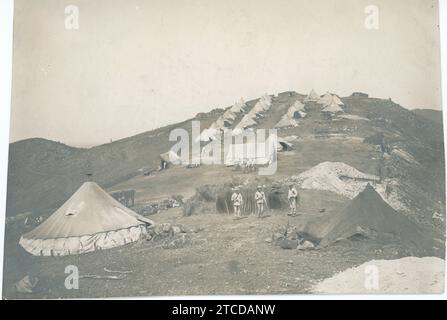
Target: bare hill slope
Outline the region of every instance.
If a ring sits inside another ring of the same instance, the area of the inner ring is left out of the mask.
[[[280,155],[276,178],[282,178],[302,172],[325,161],[343,162],[367,174],[375,175],[388,182],[389,188],[397,190],[410,209],[410,215],[417,220],[431,223],[432,214],[439,211],[443,216],[444,192],[443,126],[402,107],[389,100],[351,96],[342,98],[344,104],[345,116],[328,119],[322,116],[322,106],[315,103],[306,103],[306,116],[297,121],[297,126],[278,129],[278,136],[289,137],[296,150]],[[106,189],[133,188],[132,180],[141,186],[146,198],[151,198],[151,192],[156,189],[143,175],[144,171],[158,166],[160,153],[167,151],[175,143],[168,140],[169,132],[175,128],[183,128],[191,132],[191,120],[200,120],[202,129],[208,128],[226,109],[216,109],[208,113],[200,113],[195,118],[117,141],[87,149],[79,149],[43,139],[31,139],[10,144],[7,210],[9,216],[22,212],[44,210],[58,206],[70,196],[86,179],[85,173],[93,173],[96,182]],[[303,101],[305,96],[289,90],[272,97],[271,107],[257,119],[254,128],[272,128],[297,100]],[[214,166],[203,166],[208,181],[222,176],[222,169]],[[183,174],[190,175],[185,167],[177,171],[175,179],[180,182]],[[258,99],[247,102],[247,112],[256,105]],[[243,113],[236,118],[231,128],[235,127],[242,117]],[[185,193],[194,191],[194,184]],[[170,191],[175,192],[175,182]]]

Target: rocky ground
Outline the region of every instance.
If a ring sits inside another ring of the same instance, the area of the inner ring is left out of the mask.
[[[7,260],[6,270],[13,268],[15,272],[6,272],[3,293],[6,298],[54,298],[195,295],[240,294],[296,294],[309,293],[316,283],[342,271],[374,259],[396,259],[403,255],[399,248],[363,241],[342,242],[327,248],[316,250],[283,249],[272,243],[272,236],[287,225],[292,226],[301,224],[309,217],[309,213],[305,213],[295,218],[288,217],[285,212],[279,211],[268,212],[266,217],[261,219],[252,217],[236,220],[231,216],[212,213],[184,217],[180,208],[173,208],[152,216],[161,225],[152,233],[155,238],[143,240],[123,247],[76,256],[58,257],[31,257],[17,247],[14,258]],[[78,290],[67,290],[63,285],[67,276],[64,272],[68,264],[77,266],[81,277]],[[13,284],[28,274],[39,279],[34,292],[26,294],[17,293]],[[109,276],[114,274],[118,279],[95,279],[94,276]],[[131,271],[125,274],[105,272],[104,268],[114,271]]]
[[[174,201],[174,197],[191,198],[199,187],[211,184],[220,185],[237,181],[243,185],[258,178],[256,174],[245,174],[228,167],[215,165],[196,168],[176,167],[158,172],[154,171],[160,163],[159,155],[172,147],[167,136],[174,127],[191,131],[191,120],[200,120],[202,128],[209,127],[225,110],[219,109],[183,122],[89,149],[79,149],[43,139],[31,139],[11,144],[8,183],[7,216],[11,222],[6,226],[3,293],[5,298],[35,298],[129,296],[143,295],[160,296],[168,295],[310,293],[314,284],[339,272],[374,259],[396,259],[409,254],[390,243],[381,244],[363,240],[343,242],[318,250],[282,249],[271,236],[287,226],[303,226],[310,217],[318,214],[329,215],[335,212],[350,199],[336,190],[319,187],[300,189],[302,216],[290,219],[283,210],[271,211],[265,219],[250,217],[236,221],[230,216],[217,214],[213,209],[186,217]],[[389,194],[398,194],[408,210],[405,214],[414,222],[445,234],[445,194],[442,126],[429,119],[420,117],[388,100],[350,96],[343,98],[346,113],[351,117],[327,120],[320,115],[322,106],[311,104],[297,127],[283,128],[278,133],[283,139],[293,137],[294,150],[278,154],[278,169],[272,180],[281,181],[300,174],[326,161],[344,163],[365,174],[383,177],[392,183]],[[84,173],[94,171],[94,181],[108,191],[135,190],[136,194],[134,210],[142,214],[158,213],[148,216],[161,226],[153,238],[110,250],[69,257],[31,257],[18,244],[19,236],[31,229],[24,229],[21,219],[29,215],[46,218],[60,206],[85,180]],[[255,128],[273,128],[290,105],[303,95],[284,93],[274,97],[272,106]],[[82,277],[79,290],[65,290],[65,268],[69,265],[77,266]],[[22,295],[16,292],[14,284],[26,275],[39,278],[34,293]],[[103,270],[130,271],[124,274],[107,272]],[[246,102],[251,108],[258,101]],[[115,279],[103,278],[114,274]]]

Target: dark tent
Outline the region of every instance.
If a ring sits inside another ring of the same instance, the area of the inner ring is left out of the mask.
[[[414,252],[423,253],[433,252],[434,243],[431,232],[422,228],[402,214],[396,211],[386,203],[373,187],[368,184],[365,189],[342,210],[330,216],[323,216],[310,221],[305,228],[305,232],[316,239],[320,239],[319,245],[322,247],[327,246],[339,240],[352,238],[358,236],[381,240],[385,240],[386,242],[399,244],[413,250]]]

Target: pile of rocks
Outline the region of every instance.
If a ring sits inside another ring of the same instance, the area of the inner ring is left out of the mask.
[[[283,249],[311,250],[315,249],[315,245],[310,241],[303,238],[297,230],[295,226],[292,226],[288,224],[287,225],[276,228],[272,234],[270,238],[265,239],[266,242],[271,243],[276,246],[278,246]]]
[[[155,214],[161,211],[163,211],[171,208],[175,208],[179,207],[183,205],[183,202],[181,198],[175,197],[177,198],[174,198],[166,199],[160,202],[156,203],[152,203],[144,205],[141,209],[137,210],[139,214],[143,215],[144,216]]]
[[[181,248],[187,245],[192,243],[191,235],[200,232],[204,228],[198,227],[193,228],[181,225],[174,225],[170,223],[159,223],[161,224],[156,224],[147,230],[146,241],[162,241],[162,247],[166,249],[170,249]]]

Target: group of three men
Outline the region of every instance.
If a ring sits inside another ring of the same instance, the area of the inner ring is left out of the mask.
[[[256,211],[255,213],[258,218],[262,217],[264,210],[264,204],[267,205],[267,201],[266,196],[263,190],[262,186],[257,186],[257,190],[255,193],[254,198],[256,205]],[[241,209],[243,202],[243,197],[238,187],[235,187],[232,195],[231,200],[233,204],[234,212],[235,217],[238,218],[242,217],[241,213]],[[298,193],[294,185],[290,184],[288,192],[288,199],[290,210],[288,215],[292,216],[296,216],[296,210],[298,199]]]

